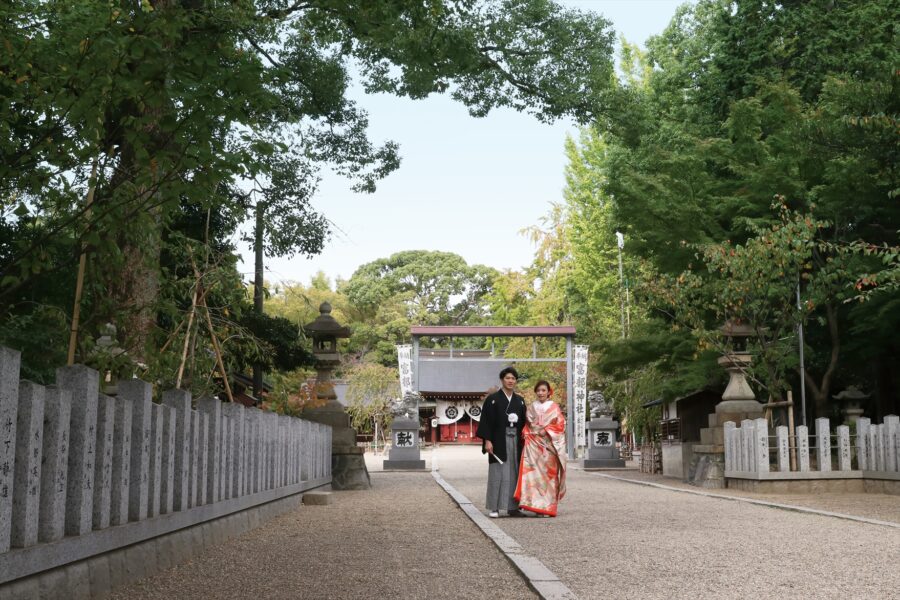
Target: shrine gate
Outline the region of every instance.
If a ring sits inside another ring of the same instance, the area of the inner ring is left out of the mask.
[[[575,457],[574,449],[584,446],[586,347],[580,347],[583,361],[577,387],[573,377],[576,348],[574,344],[575,326],[413,326],[410,358],[412,373],[412,389],[419,392],[424,400],[420,407],[420,417],[426,420],[424,439],[452,443],[474,443],[483,399],[488,390],[500,386],[498,374],[505,366],[534,362],[566,363],[567,441],[569,456]],[[495,350],[494,338],[513,338],[518,337],[533,338],[531,357],[514,357],[499,355]],[[565,357],[542,357],[537,355],[537,338],[565,338]],[[484,337],[490,340],[491,350],[454,348],[453,339],[467,337]],[[437,348],[423,348],[420,342],[423,338],[449,340],[449,347]]]

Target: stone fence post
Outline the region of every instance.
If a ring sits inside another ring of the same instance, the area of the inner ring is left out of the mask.
[[[810,470],[809,438],[808,429],[806,426],[801,425],[796,427],[796,433],[798,453],[799,472],[809,472]]]
[[[831,444],[830,423],[828,418],[819,418],[815,420],[818,470],[821,472],[826,472],[831,471]]]

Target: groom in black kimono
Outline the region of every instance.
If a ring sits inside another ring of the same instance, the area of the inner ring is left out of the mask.
[[[501,388],[495,392],[487,396],[484,402],[476,435],[482,439],[482,452],[488,454],[489,466],[486,507],[491,518],[499,517],[499,510],[506,510],[509,516],[522,516],[513,497],[517,483],[522,434],[525,423],[526,406],[523,397],[514,392],[518,379],[518,372],[512,367],[506,367],[500,372]]]

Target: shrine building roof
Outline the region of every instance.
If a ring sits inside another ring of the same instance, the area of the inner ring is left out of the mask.
[[[411,335],[416,336],[470,337],[560,337],[573,336],[577,333],[575,326],[411,326]]]

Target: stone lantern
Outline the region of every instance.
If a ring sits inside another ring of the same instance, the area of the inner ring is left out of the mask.
[[[848,425],[852,423],[856,424],[858,420],[863,414],[864,410],[861,406],[871,395],[863,392],[856,386],[850,385],[844,390],[837,394],[832,396],[833,399],[837,400],[843,404],[842,412],[845,417],[844,423]]]
[[[752,356],[746,348],[748,338],[757,333],[751,326],[728,321],[719,330],[729,342],[730,348],[717,362],[729,375],[729,381],[722,396],[722,401],[716,405],[714,413],[709,415],[707,427],[701,428],[700,433],[701,441],[692,448],[693,455],[687,477],[688,482],[704,488],[725,488],[724,467],[724,423],[731,421],[738,424],[747,419],[754,420],[764,415],[764,405],[758,402],[746,379],[745,370],[752,362]]]
[[[303,417],[309,420],[332,426],[332,488],[336,490],[354,490],[367,489],[371,487],[362,449],[356,445],[356,432],[350,425],[350,417],[338,401],[331,378],[332,370],[341,362],[337,349],[337,340],[350,337],[351,331],[348,327],[340,325],[331,315],[332,307],[327,301],[320,305],[320,315],[312,322],[304,326],[304,331],[313,339],[313,353],[316,360],[315,368],[317,373],[315,388],[316,398],[326,401],[323,406],[303,411]]]
[[[117,329],[115,325],[111,323],[106,323],[101,329],[101,335],[95,340],[95,359],[99,359],[101,363],[105,363],[110,367],[117,362],[122,362],[122,357],[127,357],[127,352],[117,345]],[[118,379],[110,369],[101,374],[101,391],[105,394],[111,396],[116,396]]]
[[[719,427],[727,421],[732,421],[739,423],[742,419],[762,417],[763,405],[756,401],[755,396],[746,379],[745,372],[752,362],[752,356],[746,349],[748,338],[756,334],[751,326],[728,321],[719,329],[730,343],[731,349],[718,359],[718,364],[724,368],[729,375],[729,381],[722,397],[722,401],[715,407]]]

